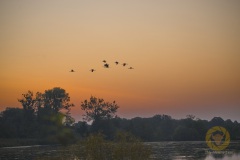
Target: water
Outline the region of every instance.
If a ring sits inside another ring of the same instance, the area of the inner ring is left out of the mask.
[[[229,146],[225,150],[216,152],[210,150],[205,141],[201,142],[197,141],[198,142],[159,142],[145,143],[148,145],[152,146],[153,152],[151,156],[152,159],[171,160],[191,160],[195,159],[202,160],[240,160],[240,142],[231,142]]]
[[[240,141],[236,142],[231,142],[228,148],[223,151],[219,152],[212,152],[208,147],[205,142],[150,142],[144,144],[152,147],[152,152],[151,159],[154,160],[193,160],[197,159],[202,160],[240,160]],[[53,146],[32,146],[10,147],[0,148],[0,160],[31,160],[56,159],[73,160],[75,157],[71,147],[64,147],[57,145]]]

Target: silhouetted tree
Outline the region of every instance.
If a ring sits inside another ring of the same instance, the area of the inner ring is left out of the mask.
[[[30,135],[26,132],[26,129],[30,126],[25,125],[25,122],[23,109],[17,108],[6,108],[6,110],[2,112],[1,113],[1,125],[0,125],[2,128],[0,129],[1,135],[5,137],[6,138],[24,138]]]
[[[100,120],[109,119],[113,117],[117,111],[117,110],[119,107],[115,102],[115,101],[112,103],[106,102],[102,99],[91,96],[89,101],[87,100],[83,101],[81,104],[81,108],[84,112],[85,111],[84,119],[88,121],[92,121],[91,120],[95,121],[95,122]]]
[[[114,100],[112,103],[106,102],[102,99],[91,96],[90,100],[86,100],[81,103],[81,109],[85,112],[84,119],[88,121],[94,121],[90,126],[85,122],[79,122],[72,125],[74,123],[74,119],[70,115],[70,110],[74,105],[70,102],[70,98],[68,94],[65,90],[58,87],[47,90],[43,93],[37,92],[35,95],[30,91],[24,94],[22,98],[17,100],[21,103],[23,108],[8,108],[0,113],[0,138],[27,138],[44,139],[48,138],[56,143],[59,142],[64,145],[66,145],[75,140],[75,135],[79,134],[79,137],[85,137],[92,133],[100,131],[107,139],[114,139],[114,135],[119,131],[128,132],[146,141],[178,140],[204,140],[208,129],[214,126],[219,125],[225,127],[229,132],[231,136],[231,140],[240,140],[240,124],[236,121],[232,121],[229,119],[225,121],[220,117],[215,117],[210,121],[198,119],[191,115],[187,115],[185,119],[176,120],[167,115],[156,115],[152,117],[146,118],[137,117],[132,119],[126,119],[115,116],[116,112],[119,107]]]
[[[88,135],[89,131],[89,126],[86,122],[82,121],[84,122],[80,121],[79,122],[74,124],[75,131],[79,134],[80,134],[81,137],[86,137]]]
[[[27,93],[23,94],[23,98],[17,100],[22,104],[24,110],[26,111],[37,112],[40,108],[44,108],[48,110],[56,113],[62,110],[66,110],[68,114],[70,110],[74,105],[75,104],[70,103],[70,99],[69,95],[64,89],[57,87],[55,87],[55,88],[47,90],[43,93],[37,92],[35,96],[34,96],[32,91],[28,91]]]
[[[91,124],[90,131],[93,132],[103,132],[107,138],[112,138],[115,131],[114,127],[111,122],[110,119],[113,118],[116,112],[119,107],[115,102],[115,101],[111,103],[107,102],[100,98],[98,98],[91,96],[89,101],[87,100],[83,101],[81,104],[81,108],[84,112],[85,110],[84,119],[88,121],[93,121],[92,126]]]
[[[70,102],[70,98],[68,94],[65,90],[58,87],[51,89],[47,90],[43,93],[38,92],[34,95],[33,91],[29,91],[24,94],[22,94],[22,98],[18,99],[24,109],[16,108],[8,108],[0,114],[0,130],[2,131],[0,135],[1,137],[12,138],[51,138],[57,140],[63,144],[67,144],[72,137],[72,131],[70,126],[74,123],[74,119],[70,115],[70,110],[74,105]]]
[[[220,126],[224,124],[224,120],[220,117],[215,117],[210,121],[210,125],[213,126]]]
[[[31,91],[26,92],[28,93],[23,94],[22,93],[23,97],[22,99],[18,99],[19,103],[20,102],[23,107],[23,108],[25,111],[29,111],[34,112],[36,108],[35,102],[36,102],[35,98],[33,96],[33,92]]]
[[[55,113],[59,112],[59,111],[64,109],[69,112],[72,106],[73,108],[74,104],[70,103],[70,99],[69,95],[64,89],[57,87],[55,87],[55,88],[47,90],[46,90],[44,94],[42,94],[43,98],[44,108],[54,111]]]
[[[190,115],[190,114],[186,116],[186,118],[194,120],[195,118],[195,116],[194,115]]]
[[[32,91],[28,91],[27,93],[21,95],[24,96],[20,99],[17,100],[21,103],[21,104],[23,108],[24,114],[24,118],[26,121],[26,123],[30,123],[27,125],[31,125],[30,122],[34,122],[36,116],[35,116],[39,107],[38,105],[39,103],[38,104],[39,95],[38,93],[34,96]]]

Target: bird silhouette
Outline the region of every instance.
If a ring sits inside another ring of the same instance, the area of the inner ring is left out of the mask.
[[[71,72],[76,72],[73,70],[73,69],[69,71]]]
[[[126,63],[121,64],[124,66],[125,66],[128,64]]]
[[[105,63],[106,63],[106,60],[101,61]]]
[[[105,63],[104,66],[105,68],[109,68],[109,64]]]
[[[92,72],[97,71],[94,69],[89,70]]]
[[[135,69],[133,67],[129,67],[128,69]]]
[[[116,61],[115,64],[118,65],[119,63],[120,62]]]

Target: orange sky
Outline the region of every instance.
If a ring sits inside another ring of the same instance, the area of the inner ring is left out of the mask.
[[[48,0],[39,1],[29,0],[16,1],[0,0],[0,7],[0,98],[0,110],[4,110],[8,106],[21,106],[16,100],[28,90],[45,92],[43,91],[55,87],[64,88],[70,95],[72,102],[77,106],[71,111],[76,119],[81,119],[80,102],[88,98],[92,95],[110,101],[116,100],[120,107],[118,114],[122,117],[149,116],[156,114],[168,114],[176,118],[182,118],[189,114],[193,114],[200,118],[211,119],[214,115],[239,121],[240,108],[240,1],[234,0],[229,1],[221,0],[210,1],[206,0],[198,1],[185,0],[181,1],[134,0],[124,1],[81,1],[74,0],[70,1]],[[126,62],[135,69],[129,70],[121,66],[113,65],[117,59],[120,63]],[[110,69],[104,69],[101,62],[105,59],[110,63]],[[97,71],[92,74],[89,70],[94,67]],[[76,73],[70,73],[69,69],[75,69]]]

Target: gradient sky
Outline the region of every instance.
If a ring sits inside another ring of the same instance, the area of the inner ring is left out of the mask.
[[[84,1],[78,0],[20,0],[0,0],[0,111],[8,107],[21,107],[17,99],[28,90],[44,92],[44,90],[59,87],[63,88],[70,94],[71,100],[76,106],[72,110],[72,115],[78,120],[82,118],[80,108],[81,101],[89,99],[91,95],[110,101],[116,100],[120,107],[118,116],[129,118],[138,116],[147,117],[157,114],[167,114],[175,118],[184,118],[187,114],[192,114],[201,119],[210,119],[215,116],[220,116],[225,119],[240,120],[240,0],[203,0],[199,1],[185,0],[131,0],[123,1],[101,0]],[[121,66],[113,65],[117,59],[120,63],[125,62],[136,69],[129,70]],[[110,69],[104,69],[102,60],[106,59],[110,64]],[[97,71],[92,74],[89,70],[94,67]],[[74,73],[70,73],[71,68],[77,71]]]

